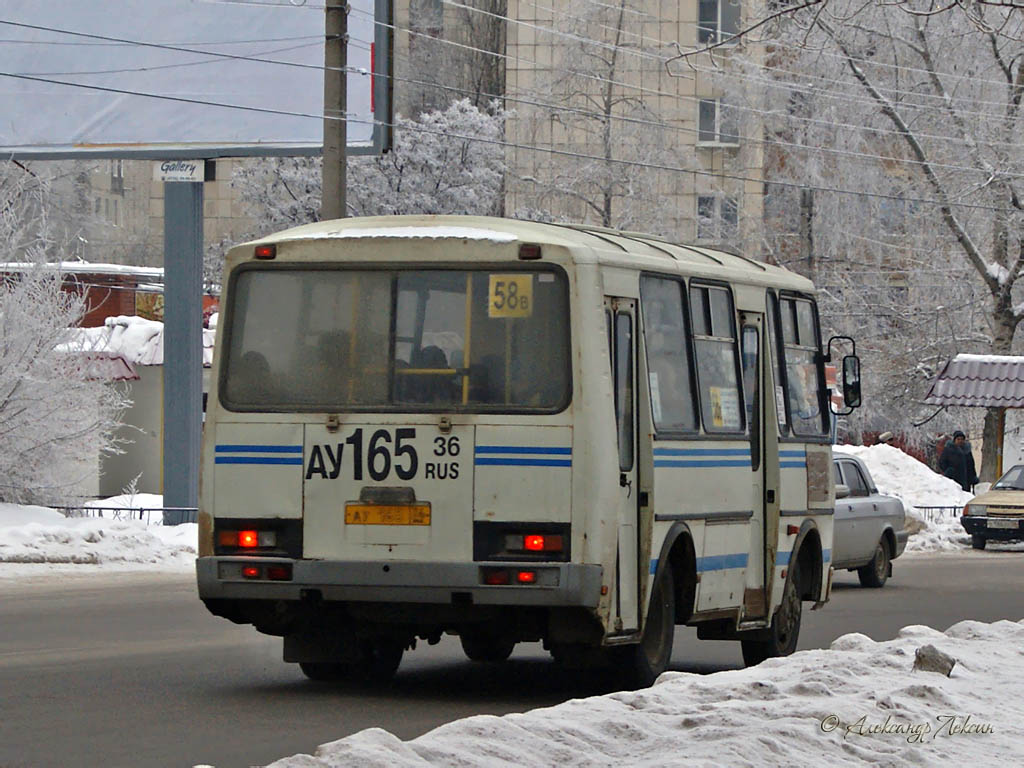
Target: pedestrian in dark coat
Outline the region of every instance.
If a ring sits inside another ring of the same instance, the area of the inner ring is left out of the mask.
[[[963,490],[970,492],[973,486],[978,482],[973,455],[963,432],[958,430],[953,433],[953,439],[946,443],[939,460],[939,469],[943,474],[959,483]]]

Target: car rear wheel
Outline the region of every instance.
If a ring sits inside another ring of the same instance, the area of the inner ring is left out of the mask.
[[[972,548],[979,550],[983,550],[986,548],[987,540],[984,536],[977,534],[971,534],[971,540]]]
[[[878,543],[875,553],[871,561],[857,571],[861,585],[865,587],[880,588],[886,583],[889,574],[890,562],[889,548],[886,540],[882,539]]]

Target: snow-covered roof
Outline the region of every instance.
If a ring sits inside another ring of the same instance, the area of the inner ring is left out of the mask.
[[[92,328],[77,328],[71,330],[71,339],[61,347],[64,351],[90,353],[104,353],[122,357],[130,363],[137,365],[163,365],[163,323],[134,316],[107,317],[104,326]],[[212,364],[215,330],[203,329],[203,365],[207,367]]]
[[[925,402],[938,405],[1024,407],[1024,356],[959,354],[946,364],[933,382],[925,398]]]
[[[82,261],[63,261],[37,264],[32,262],[0,262],[0,272],[24,272],[39,268],[56,270],[69,275],[80,274],[107,275],[142,278],[162,284],[164,277],[164,268],[86,262]]]

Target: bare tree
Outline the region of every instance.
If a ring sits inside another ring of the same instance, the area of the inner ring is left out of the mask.
[[[965,25],[961,16],[942,5],[877,4],[834,0],[790,13],[759,30],[772,41],[747,47],[746,57],[732,53],[714,75],[746,108],[748,123],[760,123],[766,145],[766,175],[777,183],[816,188],[813,216],[813,264],[803,263],[808,248],[785,249],[783,240],[768,238],[765,249],[782,264],[795,262],[827,288],[826,315],[835,328],[857,330],[877,359],[880,406],[875,417],[903,420],[943,361],[958,350],[1009,355],[1024,311],[1018,284],[1024,262],[1020,181],[1024,174],[1020,124],[1024,79],[1022,66],[1024,18],[1014,11],[972,5],[970,12],[979,23]],[[995,473],[998,408],[985,415],[982,478],[992,480]],[[775,206],[775,225],[792,232],[795,201],[789,186],[789,201]]]
[[[552,58],[550,69],[523,63],[534,79],[533,87],[517,92],[529,106],[519,107],[512,135],[514,142],[537,150],[517,148],[514,162],[516,210],[519,216],[588,220],[605,227],[642,230],[679,237],[684,226],[678,211],[668,202],[680,181],[678,154],[679,133],[655,107],[657,88],[640,88],[640,83],[659,79],[663,51],[655,44],[648,48],[643,32],[647,13],[634,0],[617,0],[611,3],[572,2],[551,22],[546,22],[532,33],[547,36]]]

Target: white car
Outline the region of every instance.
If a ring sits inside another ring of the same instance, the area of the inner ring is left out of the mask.
[[[836,454],[833,459],[836,491],[832,560],[833,567],[857,571],[861,585],[867,587],[882,587],[892,573],[892,560],[901,555],[906,547],[908,532],[904,530],[905,512],[902,502],[897,498],[880,494],[866,466],[859,458],[844,454]]]

